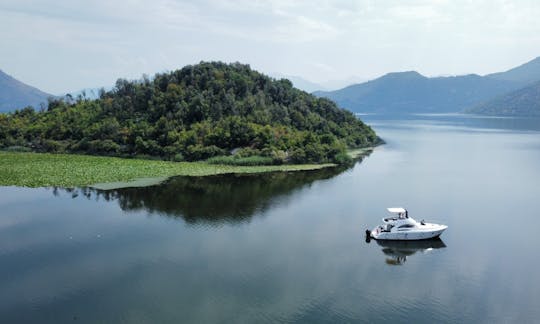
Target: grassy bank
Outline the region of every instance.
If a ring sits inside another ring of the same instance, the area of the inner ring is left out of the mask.
[[[374,149],[374,147],[366,147],[368,148],[351,149],[347,151],[347,154],[353,159],[357,159],[370,154]]]
[[[230,173],[256,173],[278,171],[288,171],[311,170],[334,166],[330,164],[277,165],[269,166],[238,166],[211,164],[204,162],[176,162],[136,159],[129,159],[67,154],[55,154],[0,152],[0,186],[16,186],[35,187],[58,186],[66,187],[87,186],[99,183],[124,182],[142,178],[161,178],[179,175],[190,176],[203,176]]]

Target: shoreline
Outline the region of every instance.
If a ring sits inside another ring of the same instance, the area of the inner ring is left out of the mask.
[[[250,174],[278,172],[312,171],[326,168],[339,167],[334,163],[319,164],[295,164],[252,166],[239,166],[212,164],[205,162],[177,162],[158,160],[135,159],[75,154],[60,154],[25,152],[12,152],[0,151],[0,186],[13,186],[34,188],[43,187],[89,187],[104,190],[132,187],[141,187],[157,185],[175,176],[208,176],[226,174]],[[355,161],[373,152],[374,147],[350,150],[347,152]]]
[[[276,172],[309,171],[338,166],[334,164],[301,164],[257,166],[236,166],[211,164],[204,162],[177,162],[157,160],[133,159],[73,154],[26,153],[0,151],[0,186],[39,187],[91,187],[112,189],[115,184],[116,188],[125,187],[154,185],[174,176],[207,176],[223,174],[242,174]]]

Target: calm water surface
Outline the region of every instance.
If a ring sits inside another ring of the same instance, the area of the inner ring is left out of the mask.
[[[538,322],[540,318],[540,236],[536,230],[540,224],[540,121],[424,115],[395,120],[373,116],[363,116],[387,142],[359,164],[344,170],[250,176],[222,176],[207,178],[175,178],[160,186],[103,191],[88,189],[31,189],[0,186],[0,322],[109,322],[113,323],[182,322],[202,323],[225,322],[428,322]],[[364,230],[378,224],[388,206],[406,206],[413,218],[437,221],[450,226],[439,241],[419,243],[369,244],[364,241]]]

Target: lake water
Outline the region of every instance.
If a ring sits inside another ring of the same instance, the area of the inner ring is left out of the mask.
[[[388,142],[350,169],[300,173],[172,179],[161,186],[100,191],[90,189],[32,188],[0,187],[0,323],[38,322],[43,323],[78,322],[140,323],[157,322],[222,323],[303,322],[398,322],[417,323],[466,322],[483,323],[504,322],[527,323],[540,321],[540,233],[540,122],[528,120],[422,115],[396,120],[374,116],[362,117]],[[391,206],[405,206],[412,217],[448,224],[449,228],[438,242],[380,244],[376,242],[365,243],[364,230],[376,226]]]

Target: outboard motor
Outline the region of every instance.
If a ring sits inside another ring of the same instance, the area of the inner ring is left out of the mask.
[[[371,239],[371,231],[368,229],[366,229],[365,233],[365,237],[366,243],[369,243]]]

